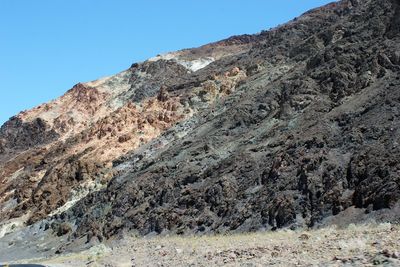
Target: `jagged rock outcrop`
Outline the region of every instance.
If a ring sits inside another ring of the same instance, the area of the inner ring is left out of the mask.
[[[1,127],[0,132],[2,139],[1,146],[4,154],[6,149],[20,150],[24,149],[28,149],[33,147],[37,145],[43,145],[56,140],[60,136],[53,130],[49,129],[46,121],[40,118],[37,118],[30,122],[25,123],[20,119],[16,117],[13,117]]]
[[[25,112],[5,124],[0,132],[1,185],[0,215],[10,219],[29,213],[27,223],[33,223],[45,219],[59,225],[66,222],[75,227],[54,231],[59,235],[70,234],[72,239],[84,237],[88,241],[101,240],[132,230],[142,234],[170,232],[182,234],[239,231],[313,226],[352,207],[363,209],[367,212],[393,208],[400,200],[400,55],[399,2],[394,0],[376,0],[358,1],[344,0],[308,12],[285,25],[254,35],[238,36],[199,48],[179,51],[134,64],[128,70],[109,78],[76,86],[60,99],[34,110]],[[97,184],[70,205],[71,193],[83,190],[85,184]]]

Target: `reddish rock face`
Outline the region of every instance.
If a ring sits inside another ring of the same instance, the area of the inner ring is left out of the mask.
[[[400,91],[399,29],[397,25],[400,6],[397,1],[348,1],[331,4],[311,11],[280,27],[254,35],[236,36],[223,41],[196,48],[171,53],[132,65],[130,69],[114,76],[88,83],[77,84],[58,100],[18,114],[0,129],[0,218],[8,219],[28,215],[27,224],[46,219],[74,224],[74,228],[60,227],[56,234],[102,240],[128,230],[135,230],[142,234],[154,232],[195,233],[260,230],[287,227],[310,227],[349,208],[365,209],[372,217],[376,210],[381,210],[376,219],[385,218],[385,210],[395,207],[400,199],[399,163]]]
[[[156,79],[162,78],[164,83],[172,83],[175,76],[169,77],[173,70],[182,75],[183,67],[174,62],[161,62],[147,62],[137,65],[136,70],[130,70],[129,75],[123,79],[117,76],[85,84],[81,83],[76,85],[60,98],[52,102],[21,113],[2,127],[1,156],[5,158],[0,162],[3,176],[0,192],[8,197],[0,200],[0,205],[7,206],[8,201],[15,199],[18,203],[11,208],[0,209],[0,214],[5,218],[13,218],[31,214],[27,222],[32,223],[45,218],[64,206],[73,196],[74,192],[84,191],[88,184],[99,184],[104,186],[114,175],[111,162],[137,149],[161,135],[178,122],[186,120],[198,111],[197,103],[184,107],[182,103],[200,94],[203,86],[177,92],[168,92],[167,85],[160,85],[158,91],[141,94],[141,90],[145,89],[149,80],[156,86],[162,83]],[[244,74],[238,71],[234,77],[215,76],[233,89]],[[140,93],[141,102],[133,102],[131,96],[120,99],[121,95],[116,94],[115,90],[127,95]],[[216,91],[212,97],[202,101],[203,109],[216,100]],[[86,168],[83,175],[80,166],[91,166],[95,163],[96,168]],[[224,98],[226,94],[221,90],[218,95]]]

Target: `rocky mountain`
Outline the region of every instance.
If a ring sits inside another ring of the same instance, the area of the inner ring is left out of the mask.
[[[129,231],[144,235],[157,233],[198,234],[268,230],[285,227],[304,228],[335,221],[360,222],[364,220],[399,221],[400,203],[400,2],[396,0],[342,0],[308,12],[288,23],[260,34],[237,36],[201,47],[165,54],[134,65],[119,74],[88,83],[79,83],[58,99],[21,113],[9,120],[0,128],[0,237],[32,227],[69,240],[59,251],[82,240],[90,244],[119,236]]]

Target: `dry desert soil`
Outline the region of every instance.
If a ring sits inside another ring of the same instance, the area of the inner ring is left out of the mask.
[[[195,266],[400,266],[400,226],[385,223],[372,225],[357,225],[351,224],[345,228],[331,227],[307,231],[280,230],[275,232],[254,233],[225,235],[184,237],[176,236],[137,237],[133,236],[127,236],[121,241],[98,245],[89,250],[53,258],[31,260],[18,263],[32,263],[58,267],[67,266]]]

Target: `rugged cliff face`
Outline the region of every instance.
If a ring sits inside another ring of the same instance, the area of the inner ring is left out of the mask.
[[[109,238],[128,230],[134,230],[143,235],[154,232],[199,233],[272,229],[284,227],[309,227],[353,207],[372,213],[379,209],[381,218],[400,201],[400,3],[396,0],[344,0],[309,12],[283,26],[255,35],[238,36],[199,48],[179,51],[134,64],[129,69],[114,76],[89,83],[79,84],[55,101],[21,113],[2,126],[0,133],[0,217],[5,222],[21,220],[28,225],[43,220],[44,230],[50,223],[59,235],[70,234],[72,238],[85,237],[88,241]]]

